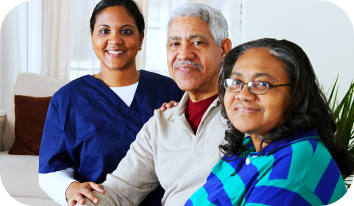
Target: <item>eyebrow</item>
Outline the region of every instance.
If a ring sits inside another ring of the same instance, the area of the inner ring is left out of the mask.
[[[172,36],[168,38],[168,41],[179,40],[181,40],[181,37],[176,36]]]
[[[267,73],[256,73],[254,76],[255,78],[260,77],[268,77],[272,79],[277,82],[279,81],[274,77],[271,75]],[[242,73],[238,72],[233,72],[232,75],[237,75],[235,76],[243,77]]]
[[[207,43],[209,43],[208,39],[204,36],[202,35],[192,35],[188,37],[188,40],[191,40],[199,38],[202,39]],[[168,41],[180,41],[182,38],[178,36],[172,36],[168,38]]]
[[[199,38],[204,40],[204,41],[208,43],[209,42],[207,38],[205,36],[201,35],[192,35],[188,37],[188,40],[191,40]]]
[[[129,24],[127,24],[122,26],[119,28],[123,28],[128,26],[129,27],[135,28],[135,27]],[[109,27],[110,29],[110,26],[106,24],[101,24],[103,25],[98,25],[97,28],[100,27]]]

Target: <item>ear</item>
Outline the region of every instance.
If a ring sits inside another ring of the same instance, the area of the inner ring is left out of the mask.
[[[143,42],[144,38],[144,32],[142,32],[142,34],[140,36],[140,43],[139,47],[142,47]]]
[[[222,58],[224,58],[227,53],[232,49],[232,43],[230,39],[228,38],[224,38],[226,39],[222,40],[221,45],[220,45],[222,49]]]
[[[93,38],[93,32],[89,32],[91,33],[91,38],[92,44],[93,46],[93,41],[92,36]]]

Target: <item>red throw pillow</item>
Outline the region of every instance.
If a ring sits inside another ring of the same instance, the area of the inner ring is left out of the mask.
[[[9,154],[26,155],[39,155],[39,151],[41,143],[44,125],[49,104],[52,97],[34,97],[18,95],[15,95],[15,140],[13,145],[11,149],[9,150]]]

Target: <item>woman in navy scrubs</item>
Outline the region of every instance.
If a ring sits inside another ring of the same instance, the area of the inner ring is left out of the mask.
[[[88,197],[93,203],[97,199],[92,195],[91,190],[96,190],[100,192],[104,192],[96,183],[101,183],[106,179],[106,175],[114,171],[145,122],[152,116],[155,108],[159,108],[163,103],[173,100],[179,101],[183,94],[172,79],[158,74],[142,70],[138,71],[136,67],[136,56],[142,45],[144,37],[145,22],[142,14],[134,1],[130,0],[103,0],[98,3],[93,12],[90,23],[92,42],[92,47],[101,63],[101,72],[93,76],[87,75],[72,81],[54,94],[48,110],[39,157],[39,183],[42,189],[53,199],[61,205],[83,203],[83,195]],[[142,204],[149,205],[161,204],[162,194],[159,198],[149,196]],[[161,187],[158,193],[164,193]]]

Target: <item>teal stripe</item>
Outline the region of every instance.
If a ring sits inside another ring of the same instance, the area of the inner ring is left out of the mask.
[[[237,175],[231,177],[224,182],[223,183],[223,187],[225,191],[230,198],[232,203],[232,205],[243,205],[242,202],[243,204],[246,200],[244,198],[244,194],[246,193],[245,186],[241,178]],[[235,187],[236,186],[238,187]]]
[[[235,170],[232,166],[223,160],[220,160],[214,167],[211,172],[217,176],[221,181],[223,181],[231,176],[235,174],[236,171]]]
[[[343,180],[341,176],[340,175],[334,191],[332,195],[328,204],[331,204],[337,201],[346,194],[347,191]]]
[[[291,145],[293,153],[292,154],[292,158],[290,167],[288,175],[288,179],[293,180],[303,181],[305,177],[308,170],[308,165],[310,165],[312,159],[313,153],[313,149],[311,144],[308,140],[303,142],[296,143],[292,145]]]
[[[331,157],[328,151],[322,142],[317,142],[317,148],[314,155],[313,156],[312,161],[309,168],[307,170],[307,174],[304,180],[304,184],[305,184],[314,192],[317,186],[328,166],[330,162],[331,158]]]
[[[194,193],[190,199],[192,201],[193,205],[213,206],[217,206],[212,203],[208,201],[208,194],[204,188],[203,187],[201,188]]]
[[[260,156],[256,158],[248,157],[251,159],[251,163],[256,167],[259,174],[258,178],[257,178],[258,180],[263,179],[265,178],[262,176],[266,175],[269,176],[273,168],[273,164],[275,160],[274,156],[272,155],[268,156]],[[268,178],[267,179],[268,181]]]
[[[301,183],[289,180],[280,179],[276,179],[276,180],[263,181],[256,184],[256,188],[258,186],[270,186],[287,189],[287,190],[295,192],[298,194],[308,202],[312,205],[323,205],[322,201],[315,195],[313,191],[312,191],[307,187]]]

